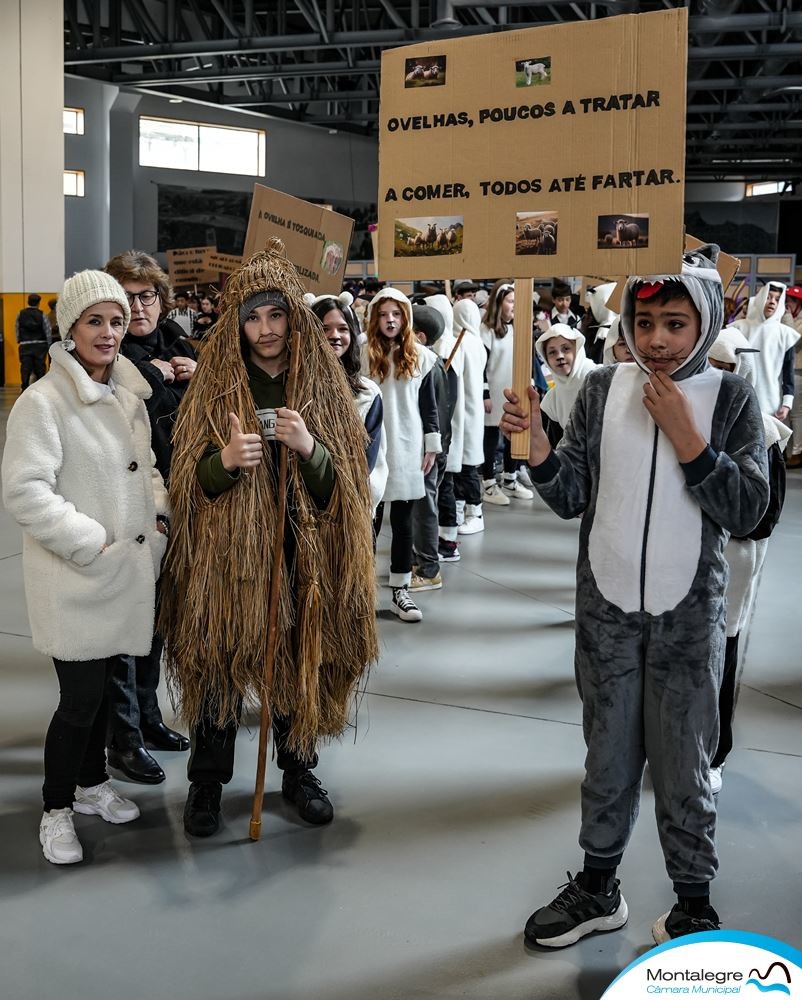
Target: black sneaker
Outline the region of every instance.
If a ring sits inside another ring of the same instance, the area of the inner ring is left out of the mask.
[[[438,542],[438,553],[440,562],[455,562],[460,560],[460,554],[457,542],[440,538]]]
[[[616,930],[624,925],[628,918],[627,904],[619,889],[620,881],[612,878],[606,892],[590,893],[585,889],[586,879],[585,873],[581,871],[574,877],[567,873],[569,881],[550,904],[537,910],[528,920],[525,929],[525,938],[529,943],[554,948],[564,947],[573,944],[590,933]]]
[[[307,822],[317,825],[324,825],[333,821],[334,809],[325,789],[321,787],[321,783],[311,770],[288,770],[283,773],[282,786],[282,794],[285,799],[293,803],[297,808],[299,816]]]
[[[655,943],[660,944],[665,943],[676,938],[691,934],[709,931],[716,931],[720,929],[720,920],[717,912],[708,904],[701,914],[691,915],[684,910],[681,903],[677,901],[670,911],[659,918],[652,927],[652,935]]]
[[[219,827],[220,803],[223,785],[219,782],[191,782],[184,810],[183,819],[185,832],[191,836],[200,837],[207,837],[213,835]]]
[[[407,587],[394,587],[392,590],[392,600],[390,609],[400,620],[408,622],[418,622],[422,620],[422,613],[411,598]]]

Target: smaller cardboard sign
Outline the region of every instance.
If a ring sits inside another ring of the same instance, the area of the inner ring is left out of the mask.
[[[220,273],[210,268],[208,262],[208,254],[217,252],[215,246],[200,247],[176,249],[167,251],[168,271],[171,283],[174,287],[179,288],[184,285],[201,284],[217,281]]]
[[[283,241],[289,259],[294,264],[307,288],[315,294],[338,294],[341,290],[354,221],[323,206],[313,204],[262,185],[255,184],[243,255],[244,259],[266,246],[270,238],[277,237]]]
[[[228,254],[223,254],[216,251],[211,251],[207,253],[207,264],[209,269],[219,274],[231,275],[242,266],[243,258],[240,256]]]

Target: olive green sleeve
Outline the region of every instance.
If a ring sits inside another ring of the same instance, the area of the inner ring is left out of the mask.
[[[240,469],[236,469],[234,473],[229,473],[223,466],[220,450],[210,447],[199,460],[196,467],[196,477],[207,496],[214,497],[221,495],[234,486],[240,477]]]
[[[326,508],[333,492],[335,481],[335,472],[331,454],[324,445],[316,441],[312,455],[308,461],[299,461],[299,470],[306,486],[315,501],[320,508]]]

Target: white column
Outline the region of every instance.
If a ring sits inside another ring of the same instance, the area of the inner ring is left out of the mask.
[[[63,7],[60,0],[0,0],[0,293],[61,289],[64,277],[64,201],[63,188],[64,146],[62,116],[63,107],[64,41]]]

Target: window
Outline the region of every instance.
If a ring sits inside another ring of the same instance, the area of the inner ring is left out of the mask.
[[[78,170],[64,170],[64,196],[71,196],[84,197],[84,182],[85,178],[84,171]]]
[[[139,117],[140,147],[139,160],[141,166],[261,176],[265,174],[265,132],[261,130],[242,129],[165,119]]]
[[[78,108],[63,108],[63,134],[84,135],[84,109]]]
[[[746,191],[746,197],[750,197],[784,193],[788,184],[787,181],[772,182],[760,182],[747,184]]]

